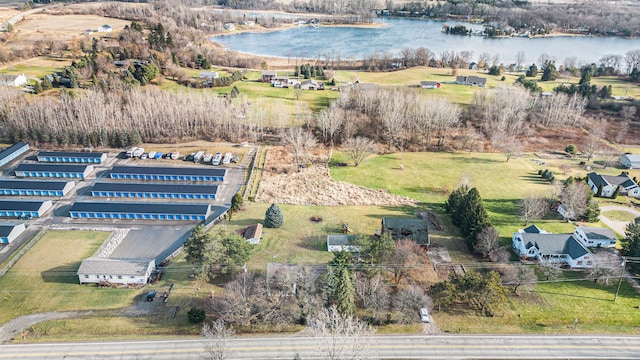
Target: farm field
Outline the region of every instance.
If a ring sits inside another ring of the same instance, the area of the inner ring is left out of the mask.
[[[100,309],[109,309],[123,307],[130,304],[137,290],[117,289],[100,289],[94,286],[79,286],[76,272],[82,260],[93,255],[110,233],[105,232],[91,231],[50,231],[45,234],[0,280],[0,324],[21,315],[52,311]]]
[[[0,68],[0,74],[25,74],[26,77],[32,79],[40,79],[45,76],[61,70],[66,66],[71,65],[71,60],[66,58],[62,58],[50,56],[43,56],[29,59],[12,64],[4,66]]]

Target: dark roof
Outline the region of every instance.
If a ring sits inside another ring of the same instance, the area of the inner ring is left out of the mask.
[[[578,229],[582,230],[588,238],[594,240],[598,239],[607,240],[607,239],[612,240],[617,240],[617,236],[615,234],[612,230],[598,227],[578,227]]]
[[[28,147],[28,144],[23,141],[21,141],[0,152],[0,161],[9,156],[18,150],[24,147]]]
[[[98,158],[102,157],[104,153],[98,152],[72,152],[50,151],[40,151],[37,156],[41,156],[64,157],[69,157],[92,158]]]
[[[10,224],[6,224],[6,223],[0,225],[0,237],[5,237],[9,236],[12,230],[17,226],[22,225],[18,223]]]
[[[40,190],[63,190],[69,182],[63,181],[41,181],[19,180],[0,180],[0,189],[17,189]]]
[[[262,224],[258,223],[250,226],[245,230],[244,235],[245,239],[250,239],[255,238],[260,239],[262,234],[262,230],[263,228]]]
[[[399,240],[408,238],[420,245],[429,245],[430,243],[429,239],[428,226],[427,222],[423,219],[411,218],[404,218],[382,217],[383,232],[390,232],[394,240]]]
[[[4,200],[0,200],[0,210],[17,211],[39,211],[44,203],[45,201],[26,201]]]
[[[75,202],[69,211],[74,212],[88,212],[111,213],[147,213],[170,214],[193,214],[204,215],[208,213],[210,207],[209,204],[185,204],[147,203],[125,202]]]
[[[348,245],[355,239],[355,235],[348,235],[338,234],[336,235],[327,235],[327,240],[328,246],[333,245]]]
[[[542,231],[540,228],[535,225],[530,225],[530,226],[524,229],[523,229],[525,233],[541,233]]]
[[[152,175],[150,174],[159,175],[191,175],[214,176],[222,176],[226,175],[226,169],[216,168],[212,166],[210,167],[156,167],[134,166],[114,166],[111,171],[111,173],[139,174]]]
[[[523,233],[521,235],[524,242],[532,242],[542,255],[567,255],[573,259],[576,259],[590,252],[570,234],[541,234]]]
[[[99,182],[94,185],[92,191],[122,191],[164,193],[176,193],[217,194],[218,185],[193,185],[187,184],[185,185],[181,184],[131,183],[105,182]]]
[[[621,185],[624,189],[629,188],[637,186],[637,185],[632,179],[627,176],[623,175],[615,176],[605,175],[601,175],[595,172],[592,172],[587,174],[590,180],[598,187],[602,184],[603,186],[612,185]]]
[[[78,165],[70,164],[53,164],[31,163],[23,163],[16,167],[15,171],[32,171],[55,172],[65,172],[84,173],[90,165],[86,165],[76,164]]]

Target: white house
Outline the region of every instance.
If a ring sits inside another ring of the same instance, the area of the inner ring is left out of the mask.
[[[458,84],[473,86],[485,87],[486,85],[486,78],[475,76],[469,75],[471,76],[457,76],[456,79],[455,83]]]
[[[155,259],[140,260],[136,259],[116,259],[92,257],[83,260],[77,272],[80,284],[96,283],[127,284],[146,284],[155,268]]]
[[[107,24],[103,24],[105,25],[101,25],[98,29],[98,32],[102,32],[107,33],[112,32],[112,30],[113,30],[111,26]]]
[[[224,29],[230,31],[236,30],[235,29],[235,25],[232,23],[224,23],[223,26]]]
[[[219,74],[217,72],[213,71],[208,71],[210,72],[200,72],[199,75],[199,79],[203,80],[207,79],[212,80],[210,79],[215,79],[219,78]]]
[[[349,252],[360,252],[360,246],[350,244],[356,237],[352,235],[327,235],[327,244],[328,252],[338,252],[342,251]]]
[[[631,169],[640,169],[640,155],[628,154],[622,154],[619,158],[619,162],[626,168]]]
[[[578,239],[582,244],[588,247],[609,248],[614,248],[617,241],[617,237],[613,231],[608,229],[596,227],[576,227],[574,231],[574,237]]]
[[[595,260],[592,253],[571,234],[530,233],[522,232],[518,232],[513,234],[512,243],[512,247],[516,254],[522,259],[528,259],[553,263],[562,266],[567,266],[573,268],[590,268],[594,266]]]
[[[557,211],[564,219],[569,220],[575,220],[575,212],[573,211],[569,211],[566,206],[567,205],[561,204],[560,204],[557,209]]]
[[[0,225],[0,244],[4,243],[5,244],[10,243],[14,240],[26,230],[24,223],[5,223]]]
[[[23,74],[18,75],[12,74],[3,74],[1,75],[0,76],[0,84],[2,85],[16,87],[24,86],[27,82],[27,77]]]
[[[435,89],[440,88],[441,84],[439,82],[433,81],[420,81],[420,87],[424,89]]]
[[[593,172],[587,174],[588,184],[592,191],[597,194],[600,186],[602,186],[602,191],[600,196],[605,197],[612,197],[617,187],[620,186],[619,194],[637,198],[640,198],[640,186],[624,172],[617,176],[602,175]]]

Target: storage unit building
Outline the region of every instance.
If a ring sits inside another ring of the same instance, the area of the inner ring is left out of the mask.
[[[37,158],[38,162],[70,163],[90,163],[94,164],[101,163],[105,162],[107,158],[107,154],[98,152],[62,152],[42,151],[38,153]]]
[[[146,284],[155,268],[155,259],[116,259],[92,257],[83,260],[77,272],[80,284],[95,283],[132,284]]]
[[[134,219],[157,220],[176,220],[199,221],[205,220],[210,213],[211,209],[209,204],[168,204],[164,203],[102,202],[76,202],[69,211],[70,217],[74,219]]]
[[[46,211],[52,207],[52,203],[50,200],[42,201],[28,201],[0,200],[0,217],[18,217],[37,218],[42,216]]]
[[[38,164],[24,163],[15,168],[15,176],[20,177],[40,177],[63,178],[77,178],[84,179],[92,173],[95,168],[91,165],[71,165],[63,164],[65,165],[51,164]]]
[[[0,195],[17,196],[57,196],[61,197],[64,196],[74,188],[75,184],[73,181],[65,182],[67,181],[41,181],[19,180],[0,180]]]
[[[0,152],[0,167],[5,165],[27,151],[29,149],[29,145],[23,141],[21,141]]]
[[[218,185],[202,185],[180,184],[137,183],[100,182],[94,185],[91,194],[95,197],[119,197],[138,198],[161,199],[215,199],[217,194],[218,189]]]
[[[109,176],[113,179],[157,180],[168,181],[192,181],[219,182],[223,181],[226,174],[226,169],[206,167],[154,167],[132,166],[114,166]]]
[[[26,227],[25,227],[24,223],[0,223],[0,243],[6,243],[4,244],[10,243],[14,240],[21,234],[25,231]]]

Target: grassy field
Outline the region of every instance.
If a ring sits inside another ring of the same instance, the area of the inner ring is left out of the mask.
[[[130,305],[136,290],[116,289],[99,289],[93,286],[79,286],[76,273],[81,261],[94,253],[108,236],[108,232],[74,231],[51,231],[44,235],[14,266],[7,274],[0,279],[0,324],[21,315],[58,310],[112,309]]]
[[[71,64],[71,60],[66,58],[61,58],[49,56],[43,56],[41,57],[33,58],[9,65],[4,66],[0,68],[0,74],[23,74],[31,79],[36,78],[40,79],[47,75],[51,74],[62,69]]]
[[[615,210],[611,211],[606,211],[602,212],[602,215],[612,220],[628,222],[633,221],[636,217],[635,215],[629,212],[625,211],[622,211]]]

